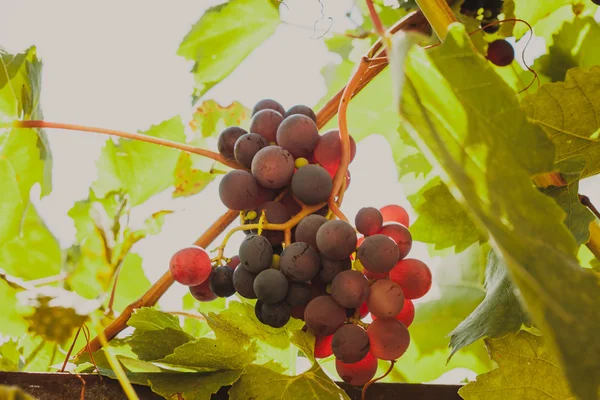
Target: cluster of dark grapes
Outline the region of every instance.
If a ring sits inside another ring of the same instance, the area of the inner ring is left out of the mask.
[[[502,13],[503,7],[503,0],[465,0],[461,5],[460,12],[464,15],[476,18],[481,15],[481,26],[486,33],[496,33],[499,29],[499,25],[497,24],[486,26],[498,21],[498,15]]]
[[[327,205],[304,217],[292,228],[290,244],[284,246],[284,231],[247,229],[237,255],[226,260],[226,265],[211,265],[211,259],[204,249],[193,246],[179,251],[171,258],[170,271],[176,281],[190,287],[191,294],[199,301],[207,301],[236,294],[247,299],[256,299],[255,314],[259,321],[274,328],[281,328],[292,318],[305,320],[306,328],[316,336],[315,357],[321,358],[335,355],[338,374],[348,383],[361,386],[372,379],[377,369],[377,360],[395,360],[405,352],[411,340],[407,329],[414,317],[413,300],[424,296],[432,286],[430,269],[419,260],[406,258],[412,246],[412,238],[408,228],[408,214],[401,206],[390,205],[379,209],[368,207],[357,212],[354,227],[345,221],[330,219]],[[219,187],[220,199],[227,208],[241,212],[242,224],[256,224],[260,221],[282,225],[308,206],[325,204],[330,195],[341,157],[341,139],[338,130],[331,130],[320,135],[316,123],[316,116],[310,108],[300,105],[285,111],[279,103],[269,99],[259,102],[254,108],[249,132],[237,126],[224,129],[218,140],[219,151],[225,157],[236,160],[244,169],[230,171],[223,178]],[[351,139],[351,160],[356,152],[355,142]],[[373,322],[368,324],[362,320],[370,314]]]

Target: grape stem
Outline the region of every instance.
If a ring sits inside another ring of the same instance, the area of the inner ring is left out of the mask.
[[[369,387],[373,384],[389,375],[393,369],[393,368],[395,364],[396,360],[391,360],[390,362],[390,366],[386,372],[381,376],[377,378],[375,378],[366,383],[362,389],[361,400],[365,400],[366,398],[366,392]]]
[[[345,215],[340,209],[333,201],[328,201],[328,206],[331,212],[339,219],[345,222],[348,222],[348,218]]]
[[[12,125],[16,128],[36,128],[59,129],[78,131],[91,132],[108,135],[150,143],[159,145],[210,158],[225,165],[235,169],[243,169],[237,162],[229,160],[217,153],[201,148],[189,145],[138,133],[134,133],[102,128],[51,122],[40,120],[32,120],[30,121],[15,121]]]
[[[384,37],[386,31],[383,24],[376,11],[372,0],[366,0],[367,7],[372,21],[375,29],[377,33],[380,37]]]

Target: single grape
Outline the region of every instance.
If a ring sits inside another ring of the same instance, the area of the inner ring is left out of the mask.
[[[383,222],[397,222],[405,226],[405,227],[409,227],[409,216],[406,210],[402,207],[398,205],[388,205],[381,208],[380,207],[380,211],[383,217]]]
[[[263,148],[268,146],[268,141],[262,136],[255,133],[246,133],[239,137],[234,144],[233,153],[236,161],[245,168],[250,169],[252,161],[257,152]]]
[[[312,214],[305,217],[300,221],[296,227],[295,232],[295,240],[298,241],[307,243],[317,250],[316,238],[316,234],[318,230],[323,224],[327,222],[327,219],[323,216],[315,214]]]
[[[367,301],[367,305],[372,315],[376,316],[378,318],[394,318],[401,310],[404,305],[404,295],[400,286],[391,280],[379,280],[370,285],[370,292]]]
[[[484,32],[491,34],[495,33],[500,29],[500,25],[498,24],[498,20],[499,19],[496,18],[492,19],[486,19],[482,20],[480,25]],[[493,24],[491,23],[495,23],[494,25],[490,25],[488,24]]]
[[[369,351],[364,358],[358,362],[348,364],[336,359],[335,366],[336,364],[336,371],[343,381],[354,386],[362,386],[371,381],[377,372],[378,360]]]
[[[248,299],[253,299],[257,298],[256,294],[253,287],[255,279],[257,275],[250,272],[244,268],[236,268],[233,273],[233,285],[237,293],[241,296]]]
[[[228,208],[232,210],[239,211],[252,208],[255,205],[258,194],[258,189],[257,180],[248,171],[240,170],[232,170],[223,176],[219,185],[219,196],[223,204]]]
[[[257,274],[270,266],[272,259],[273,249],[269,241],[265,237],[253,234],[252,234],[245,237],[240,246],[238,254],[240,261],[240,265],[250,272]]]
[[[316,161],[332,175],[336,173],[339,167],[341,158],[341,140],[339,131],[336,128],[323,134],[317,144],[314,150],[314,156]],[[356,144],[351,135],[350,137],[350,141],[351,153],[350,162],[354,159],[356,152]]]
[[[316,250],[306,243],[302,242],[294,242],[284,249],[280,259],[280,269],[291,281],[300,282],[305,282],[309,281],[317,275],[320,265],[320,257]]]
[[[249,222],[253,224],[258,224],[263,210],[264,210],[267,223],[279,224],[287,222],[291,216],[287,208],[280,203],[274,201],[270,201],[260,205],[256,210],[257,212],[257,217]],[[263,230],[262,235],[268,239],[273,247],[282,243],[284,239],[284,231],[268,230]],[[252,230],[251,233],[256,233],[258,230]]]
[[[234,160],[234,148],[235,144],[239,137],[240,137],[248,132],[241,128],[236,126],[232,126],[225,129],[219,134],[217,142],[217,147],[220,154],[224,157],[230,160]]]
[[[287,294],[289,285],[287,280],[283,274],[278,270],[272,269],[268,269],[259,273],[255,278],[253,288],[258,299],[267,304],[274,304],[284,300]]]
[[[355,219],[355,225],[357,230],[364,235],[368,236],[376,234],[381,230],[383,223],[383,217],[381,213],[378,209],[371,207],[363,207],[357,212]]]
[[[276,138],[278,145],[290,152],[294,158],[305,157],[313,151],[320,138],[316,123],[310,118],[301,114],[296,114],[288,117],[283,120],[277,129]]]
[[[331,294],[334,300],[343,307],[350,308],[354,308],[358,307],[368,298],[370,290],[368,281],[362,273],[354,270],[348,270],[340,273],[335,277],[331,285]]]
[[[501,67],[510,65],[513,61],[515,57],[515,52],[513,46],[507,41],[503,39],[498,39],[488,45],[487,55],[487,59],[495,65]]]
[[[337,359],[345,363],[354,363],[363,359],[369,351],[369,337],[363,328],[353,324],[346,324],[339,328],[333,336],[332,345],[332,349],[333,353]]]
[[[234,255],[236,256],[231,257],[229,262],[225,265],[235,270],[240,263],[240,260],[238,255]]]
[[[265,109],[270,109],[278,112],[282,115],[286,114],[285,113],[285,110],[283,106],[278,102],[272,99],[263,99],[256,103],[252,111],[252,116],[253,116],[258,112]]]
[[[311,285],[301,282],[294,282],[289,285],[288,291],[286,297],[286,302],[292,307],[304,306],[308,304],[311,299],[312,301],[312,290]]]
[[[233,275],[234,271],[230,268],[225,266],[219,266],[221,267],[214,268],[209,278],[209,285],[210,289],[216,296],[221,297],[229,297],[235,293],[235,288],[233,284]]]
[[[291,308],[286,302],[283,301],[278,303],[272,304],[262,303],[260,309],[260,317],[257,316],[260,321],[264,324],[268,325],[275,328],[281,328],[289,321]]]
[[[346,222],[338,220],[332,220],[323,224],[317,231],[316,240],[318,250],[327,257],[334,260],[342,260],[348,257],[356,250],[357,238],[354,228]]]
[[[346,316],[345,309],[335,302],[331,296],[324,295],[315,298],[309,302],[305,310],[304,319],[309,329],[317,336],[326,336],[334,334],[346,321]]]
[[[397,244],[392,239],[385,235],[379,234],[378,234],[367,237],[358,249],[357,253],[357,257],[360,261],[363,267],[373,272],[384,273],[390,271],[398,261],[399,257],[399,252]]]
[[[398,262],[390,272],[390,279],[400,285],[404,293],[405,298],[413,300],[420,298],[426,294],[430,290],[432,283],[432,275],[430,270],[426,264],[416,259],[408,258]]]
[[[331,193],[333,182],[331,177],[325,169],[320,166],[311,164],[298,169],[292,177],[291,186],[292,191],[299,200],[308,205],[315,205],[327,201]]]
[[[315,124],[317,123],[317,119],[316,115],[312,109],[311,108],[304,105],[294,105],[294,106],[287,110],[284,115],[284,119],[292,115],[299,114],[305,115],[306,116],[310,118]]]
[[[387,222],[382,228],[379,233],[387,236],[391,238],[397,244],[399,252],[399,259],[404,259],[409,253],[412,247],[412,236],[409,230],[403,225],[398,223],[392,222]]]
[[[376,319],[368,326],[367,333],[370,343],[370,352],[377,358],[383,360],[395,360],[402,356],[406,351],[410,343],[410,336],[407,328],[402,323],[395,319]]]
[[[314,357],[318,359],[326,358],[333,354],[332,346],[333,334],[328,336],[316,336],[314,351]]]
[[[183,285],[190,286],[196,286],[206,281],[210,275],[212,267],[210,257],[206,251],[200,247],[196,246],[190,246],[176,252],[171,258],[169,266],[170,273],[175,281]]]
[[[414,320],[415,314],[415,309],[414,304],[410,299],[405,299],[404,304],[401,311],[394,318],[404,324],[408,329]],[[372,315],[373,320],[376,320],[378,318],[374,315]]]
[[[251,119],[249,131],[252,133],[258,134],[264,137],[269,142],[276,142],[277,130],[283,120],[283,116],[279,112],[269,109],[264,109],[257,112]]]
[[[295,168],[293,156],[286,150],[278,146],[267,146],[257,152],[252,162],[251,168],[252,174],[255,177],[259,184],[266,188],[276,189],[281,188],[290,183]]]
[[[318,276],[321,281],[325,283],[331,283],[337,275],[344,271],[350,270],[352,266],[351,261],[349,257],[342,260],[332,260],[321,254],[321,266],[319,271]]]
[[[218,297],[210,290],[209,281],[208,279],[202,283],[198,285],[192,286],[189,287],[190,294],[197,300],[203,302],[209,302],[216,299]]]

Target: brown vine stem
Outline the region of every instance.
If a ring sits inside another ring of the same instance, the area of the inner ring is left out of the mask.
[[[214,160],[235,169],[243,169],[237,162],[229,160],[217,153],[204,149],[189,145],[138,133],[132,133],[109,129],[69,124],[57,123],[39,120],[32,120],[30,121],[15,121],[12,125],[16,128],[37,128],[58,129],[78,131],[90,132],[131,139],[163,146],[206,157]]]
[[[395,364],[396,360],[391,360],[390,365],[390,366],[386,372],[381,376],[377,378],[375,378],[366,383],[363,387],[361,395],[361,400],[365,400],[366,398],[366,392],[369,387],[373,384],[389,375],[393,369],[393,368]]]
[[[367,7],[372,21],[373,21],[374,27],[376,31],[380,37],[384,37],[386,33],[386,29],[385,29],[383,24],[376,11],[372,0],[366,0]]]
[[[127,327],[127,322],[135,309],[142,307],[148,307],[153,306],[174,282],[174,281],[169,271],[167,271],[144,295],[134,302],[127,306],[123,312],[110,324],[105,328],[103,334],[108,342]],[[193,244],[205,248],[221,234],[238,216],[238,212],[229,210],[213,223]],[[102,346],[99,335],[89,342],[89,347],[92,352],[99,350]],[[83,348],[77,355],[78,356],[84,353],[87,349]]]

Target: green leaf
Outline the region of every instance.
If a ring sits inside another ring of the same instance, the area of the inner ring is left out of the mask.
[[[536,4],[533,2],[525,0],[512,0],[507,2],[504,6],[505,18],[512,18],[516,17],[526,21],[533,26],[544,19],[563,6],[579,3],[579,0],[549,0]],[[513,35],[519,38],[524,35],[528,30],[527,24],[519,23],[507,23],[506,25],[514,25]],[[503,30],[503,34],[510,36],[510,31]],[[507,13],[507,7],[511,10]]]
[[[27,280],[40,278],[58,274],[61,270],[62,260],[62,254],[59,242],[49,230],[37,212],[34,205],[30,203],[27,208],[20,223],[20,233],[16,233],[13,238],[0,246],[0,264],[8,273]],[[4,164],[0,160],[0,166]]]
[[[194,337],[178,329],[170,328],[165,328],[160,330],[136,331],[127,341],[134,353],[138,355],[139,359],[145,361],[149,361],[161,359],[173,353],[176,348],[194,339]]]
[[[529,324],[529,318],[522,308],[515,294],[515,289],[508,276],[506,265],[491,251],[488,257],[485,282],[486,294],[484,299],[474,311],[451,332],[450,345],[453,354],[483,337],[495,338],[519,331],[523,324]]]
[[[0,280],[0,304],[2,304],[5,311],[2,316],[2,324],[0,324],[0,333],[4,335],[18,337],[24,335],[27,330],[27,324],[18,310],[17,290],[9,285],[5,280]]]
[[[463,251],[475,242],[482,242],[486,240],[460,204],[453,197],[445,184],[439,178],[435,178],[430,181],[416,194],[408,198],[418,216],[410,228],[414,240],[422,242],[435,244],[435,249],[439,250],[454,246],[457,253]]]
[[[37,57],[36,47],[30,47],[27,51],[13,56],[0,49],[0,121],[13,121],[17,119],[43,119],[39,101],[42,63]],[[30,189],[36,183],[40,183],[42,196],[50,193],[52,188],[52,158],[47,137],[43,130],[25,129],[14,129],[0,130],[0,158],[7,158],[12,165],[17,176],[22,199],[24,204],[28,203]]]
[[[150,288],[151,284],[149,280],[146,276],[143,269],[141,256],[135,253],[128,253],[124,259],[118,277],[118,281],[113,306],[114,310],[121,312],[131,303],[140,297]]]
[[[557,148],[556,161],[559,162],[580,155],[586,159],[586,167],[581,174],[582,178],[600,173],[600,125],[596,117],[596,111],[600,105],[600,67],[595,66],[588,70],[577,68],[572,69],[567,72],[565,83],[560,82],[543,85],[535,94],[530,95],[523,99],[522,105],[530,120],[543,128]]]
[[[600,315],[599,278],[591,272],[580,267],[576,258],[577,244],[564,224],[564,213],[556,203],[536,189],[530,180],[533,175],[553,170],[554,149],[540,128],[529,123],[520,109],[516,95],[489,66],[484,58],[474,52],[462,25],[454,24],[442,46],[428,51],[413,47],[409,54],[406,65],[406,81],[400,109],[409,130],[431,162],[442,168],[452,194],[457,197],[480,227],[489,232],[490,241],[506,265],[533,322],[547,335],[551,348],[557,351],[573,390],[583,399],[595,398],[600,380],[600,343],[596,336]],[[396,73],[401,74],[400,66],[396,64]]]
[[[435,270],[435,279],[440,291],[440,295],[437,299],[422,303],[417,303],[414,321],[410,327],[411,339],[416,345],[422,356],[437,350],[446,350],[448,346],[448,335],[458,325],[479,305],[484,298],[483,276],[484,272],[482,267],[485,263],[485,253],[478,245],[473,245],[461,253],[444,257],[442,264]]]
[[[8,339],[4,343],[0,344],[0,371],[18,371],[19,369],[20,358],[21,356],[18,348],[18,344],[16,340]]]
[[[219,133],[227,127],[236,126],[241,126],[250,119],[251,111],[240,103],[236,101],[224,107],[214,100],[210,99],[204,101],[196,108],[190,125],[197,137],[203,139],[211,137],[217,137]]]
[[[203,373],[190,373],[170,374],[166,373],[156,374],[150,374],[149,381],[153,391],[167,398],[169,398],[180,392],[185,400],[210,400],[212,394],[216,393],[221,387],[230,385],[237,381],[242,374],[242,370],[232,370],[230,371],[219,371]]]
[[[209,9],[192,28],[180,45],[177,54],[187,59],[195,62],[192,70],[196,83],[193,98],[194,102],[211,88],[229,75],[253,50],[274,33],[280,21],[276,3],[265,0],[232,0],[227,3]]]
[[[314,363],[316,362],[314,355],[315,337],[312,333],[299,330],[292,333],[291,342],[300,349],[309,360]]]
[[[559,363],[548,349],[544,338],[525,331],[521,331],[515,334],[511,334],[499,339],[485,339],[486,345],[492,359],[498,364],[498,368],[490,372],[478,376],[476,381],[471,382],[459,390],[459,395],[466,400],[495,400],[518,399],[570,399],[574,398],[564,377]]]
[[[0,245],[18,236],[20,230],[20,226],[23,216],[24,206],[20,195],[19,188],[15,171],[9,160],[0,157],[0,175],[2,178],[0,181],[0,191],[2,194],[2,198],[0,202],[0,220],[3,222],[0,225]]]
[[[118,143],[108,140],[97,162],[98,172],[98,178],[92,185],[94,191],[98,197],[103,197],[108,193],[112,191],[124,190],[128,195],[132,206],[138,205],[171,186],[174,182],[173,174],[179,155],[180,151],[155,144],[126,139],[119,139]],[[184,127],[180,117],[175,117],[159,124],[142,133],[147,135],[177,142],[185,141]]]
[[[218,298],[209,302],[200,302],[193,298],[193,296],[188,292],[182,298],[182,303],[183,310],[190,310],[202,313],[215,312],[220,312],[226,308],[227,304],[226,298]],[[185,331],[197,337],[203,337],[209,332],[211,332],[209,325],[204,321],[193,318],[184,318],[183,327]]]
[[[181,330],[178,317],[174,315],[159,311],[151,307],[143,307],[135,310],[134,312],[127,322],[128,325],[136,329],[136,332],[141,332],[157,330],[162,330],[168,328],[176,330]]]
[[[296,376],[288,376],[275,372],[268,368],[256,365],[251,365],[246,368],[244,373],[237,382],[234,383],[229,391],[230,400],[238,400],[256,399],[267,400],[304,399],[308,394],[312,398],[322,400],[345,399],[349,400],[348,395],[337,386],[323,371],[316,363],[314,366],[304,373]]]
[[[215,178],[215,174],[198,169],[193,166],[192,155],[188,153],[181,153],[175,169],[175,181],[173,194],[173,198],[190,196],[199,193]]]
[[[580,156],[563,161],[556,167],[561,171],[561,175],[568,184],[562,187],[551,186],[547,188],[541,189],[544,193],[553,198],[561,207],[565,212],[566,216],[564,222],[571,232],[579,245],[585,244],[588,240],[590,236],[589,224],[596,219],[591,211],[580,202],[579,195],[579,182],[582,172],[585,168],[585,159]]]
[[[577,18],[570,22],[564,23],[560,31],[553,36],[553,43],[549,48],[548,53],[536,60],[536,65],[532,68],[540,73],[549,77],[552,82],[564,81],[568,70],[575,67],[588,68],[600,64],[600,54],[595,50],[600,37],[600,27],[593,17],[589,16],[584,18]]]
[[[228,303],[228,308],[218,313],[208,313],[207,320],[210,326],[217,334],[228,335],[245,340],[257,339],[271,346],[284,349],[289,347],[290,343],[290,335],[295,331],[299,330],[304,325],[302,321],[296,319],[292,319],[282,328],[274,328],[264,325],[257,319],[252,305],[234,301]]]

